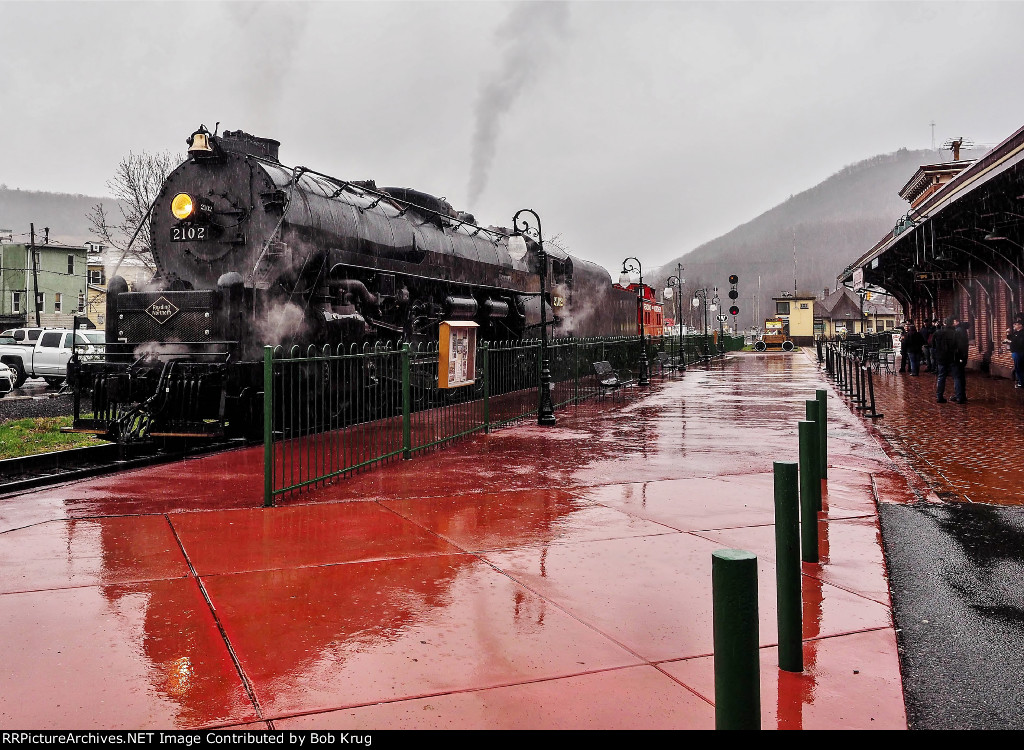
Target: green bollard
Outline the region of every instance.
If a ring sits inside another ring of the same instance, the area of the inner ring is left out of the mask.
[[[802,616],[799,505],[798,480],[798,467],[796,463],[774,462],[775,535],[776,544],[777,614],[779,645],[779,668],[793,672],[803,672],[802,643]]]
[[[819,559],[818,552],[818,536],[817,515],[820,504],[820,481],[816,473],[817,456],[815,443],[817,424],[807,421],[800,421],[798,425],[799,439],[799,468],[801,523],[802,561],[810,563],[817,563]],[[815,497],[815,490],[817,490],[817,501]]]
[[[827,455],[827,390],[819,388],[816,392],[816,399],[818,403],[819,450],[820,454],[820,478],[827,481],[827,466],[828,462]]]
[[[722,549],[712,553],[713,618],[715,695],[715,729],[760,729],[760,693],[758,640],[757,557],[743,550]]]
[[[819,405],[816,399],[805,400],[805,416],[806,420],[814,423],[812,439],[813,444],[810,449],[812,469],[817,481],[813,489],[813,495],[817,512],[822,512],[822,502],[820,462],[820,442],[819,438],[820,430],[818,423],[818,411]]]

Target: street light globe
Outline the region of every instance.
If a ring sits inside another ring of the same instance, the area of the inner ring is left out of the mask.
[[[527,245],[524,235],[515,234],[508,237],[508,250],[511,257],[517,262],[523,260],[527,253]]]
[[[623,287],[628,287],[631,282],[630,276],[627,272],[623,271],[619,278],[619,285]]]
[[[701,302],[699,298],[695,296],[692,300],[692,306],[695,308],[700,307]]]
[[[670,286],[665,288],[664,293],[664,299],[672,299],[674,295],[673,288]]]

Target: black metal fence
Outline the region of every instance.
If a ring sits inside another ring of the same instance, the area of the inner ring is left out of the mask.
[[[537,415],[542,352],[539,340],[484,342],[477,349],[478,376],[473,384],[458,388],[441,388],[438,384],[438,352],[436,344],[395,348],[388,345],[298,350],[266,347],[264,355],[264,503],[271,506],[278,497],[331,481],[371,465],[432,449],[481,431],[489,431]],[[665,352],[675,371],[706,357],[701,336],[648,339],[633,337],[553,340],[547,347],[555,408],[583,401],[602,392],[592,365],[607,360],[616,370],[638,372],[644,342],[654,375],[664,374]]]

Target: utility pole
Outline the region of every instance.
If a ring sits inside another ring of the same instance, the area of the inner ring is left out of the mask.
[[[797,254],[795,233],[795,229],[794,227],[792,236],[793,238],[793,251],[794,273],[794,296],[798,295],[797,294]]]
[[[35,304],[35,323],[36,327],[40,327],[40,302],[38,284],[38,266],[35,242],[34,223],[30,223],[30,248],[32,267],[33,281]]]

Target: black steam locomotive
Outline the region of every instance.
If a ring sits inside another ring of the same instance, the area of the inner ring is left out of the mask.
[[[377,187],[373,181],[343,181],[304,167],[285,167],[278,159],[279,142],[238,131],[211,133],[202,126],[188,138],[188,159],[168,176],[151,211],[152,245],[157,271],[149,286],[131,290],[119,275],[108,280],[106,306],[107,355],[99,362],[77,361],[73,379],[80,392],[91,392],[93,417],[76,419],[76,429],[94,431],[124,441],[146,435],[198,435],[247,430],[260,422],[263,347],[269,344],[332,345],[377,341],[397,343],[437,340],[439,323],[446,320],[475,320],[483,341],[540,337],[541,298],[553,337],[636,334],[637,296],[612,284],[607,270],[546,245],[548,288],[540,289],[538,245],[527,237],[527,254],[516,258],[509,250],[510,229],[479,226],[472,215],[455,211],[446,201],[408,188]]]

